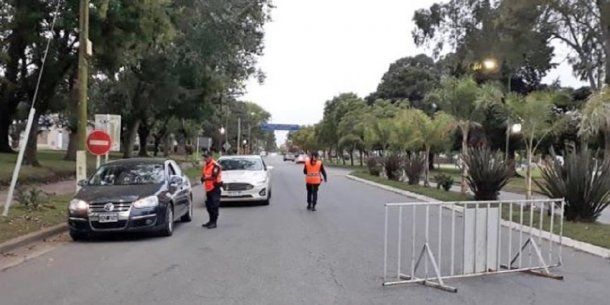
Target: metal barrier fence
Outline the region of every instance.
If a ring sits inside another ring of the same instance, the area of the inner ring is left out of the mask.
[[[457,293],[457,288],[445,284],[445,280],[450,279],[513,272],[526,272],[556,279],[563,279],[562,276],[551,273],[549,269],[562,265],[563,212],[565,203],[563,199],[547,199],[541,200],[445,202],[423,202],[389,203],[385,204],[384,261],[383,286],[411,283],[419,283]],[[403,220],[410,221],[408,225],[403,225]],[[403,272],[404,267],[409,271]]]

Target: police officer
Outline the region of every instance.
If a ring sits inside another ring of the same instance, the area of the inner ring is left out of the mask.
[[[308,204],[307,209],[312,211],[316,211],[318,189],[322,181],[328,182],[327,177],[323,164],[321,160],[318,160],[318,152],[312,152],[309,159],[305,161],[304,172],[306,176],[307,202]]]
[[[220,165],[214,160],[210,152],[203,152],[204,162],[205,162],[202,169],[202,174],[201,181],[206,192],[206,208],[209,215],[209,222],[202,226],[209,229],[213,229],[217,227],[217,221],[219,214],[219,208],[221,196],[222,179],[221,175],[222,169]]]

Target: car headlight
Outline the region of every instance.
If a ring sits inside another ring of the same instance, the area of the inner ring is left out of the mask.
[[[88,203],[82,200],[78,199],[72,199],[69,204],[69,209],[70,213],[75,214],[85,212],[87,211],[89,207]]]
[[[158,197],[156,196],[150,196],[148,197],[142,198],[134,202],[133,205],[136,208],[145,208],[154,207],[158,206],[159,202]]]

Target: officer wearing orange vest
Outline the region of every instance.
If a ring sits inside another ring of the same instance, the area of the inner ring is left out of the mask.
[[[317,197],[319,185],[323,181],[327,182],[327,176],[323,165],[321,160],[318,160],[318,152],[312,152],[309,159],[305,163],[304,169],[304,173],[306,176],[307,200],[308,205],[307,209],[312,211],[316,211]]]
[[[219,214],[219,208],[221,196],[222,178],[221,176],[222,170],[221,166],[214,160],[210,152],[204,152],[203,155],[205,163],[202,169],[202,174],[201,181],[206,192],[206,206],[209,217],[208,223],[202,225],[209,229],[213,229],[217,227],[217,221]]]

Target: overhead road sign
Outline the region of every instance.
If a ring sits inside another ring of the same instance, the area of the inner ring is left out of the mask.
[[[261,129],[265,131],[276,131],[280,130],[287,131],[297,131],[301,129],[301,125],[291,124],[269,124],[265,123],[260,125]]]

